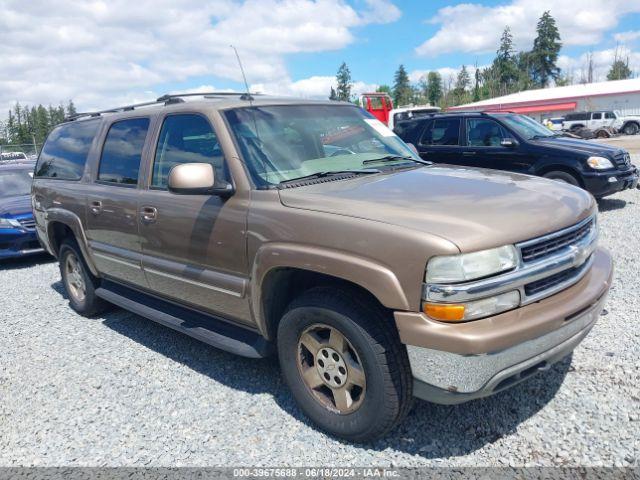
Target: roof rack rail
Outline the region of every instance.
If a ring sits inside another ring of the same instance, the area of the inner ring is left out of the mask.
[[[161,103],[167,105],[179,103],[184,103],[183,97],[201,96],[207,98],[231,97],[235,96],[243,100],[253,100],[253,95],[262,95],[257,93],[239,92],[198,92],[196,93],[188,93],[166,94],[159,97],[154,101],[150,101],[97,111],[83,112],[67,116],[64,120],[66,122],[73,121],[85,117],[97,117],[106,113],[114,113],[134,110],[137,108],[154,105]]]

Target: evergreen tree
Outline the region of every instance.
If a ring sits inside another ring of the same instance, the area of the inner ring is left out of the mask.
[[[77,112],[74,104],[72,100],[69,100],[69,101],[66,108],[66,116],[71,116],[76,114]]]
[[[629,67],[629,61],[628,56],[625,61],[618,57],[617,50],[613,62],[607,75],[607,80],[619,80],[628,79],[632,77],[632,72]]]
[[[336,92],[337,96],[337,100],[346,101],[351,101],[352,81],[350,71],[348,67],[344,61],[339,68],[336,77],[337,85]]]
[[[394,103],[396,107],[409,104],[411,102],[413,95],[412,89],[408,75],[403,65],[400,65],[394,76],[393,97]]]
[[[513,47],[513,38],[509,26],[506,26],[502,34],[500,41],[500,45],[496,53],[496,57],[493,62],[491,75],[492,79],[497,84],[493,87],[497,90],[497,95],[505,95],[514,91],[517,83],[519,74],[515,54]]]
[[[382,83],[376,90],[376,92],[385,93],[391,95],[392,91],[390,86],[383,84]]]
[[[475,82],[474,80],[473,101],[476,102],[481,100],[480,84],[481,82],[481,74],[476,61],[474,76]]]
[[[541,87],[547,87],[551,79],[555,80],[560,76],[560,70],[556,64],[561,46],[560,37],[558,29],[554,18],[550,15],[549,11],[545,11],[538,21],[536,29],[537,33],[530,56],[532,77],[534,85]]]
[[[453,100],[455,105],[458,105],[464,103],[468,100],[468,90],[470,86],[471,82],[470,76],[468,70],[464,64],[461,69],[458,73],[455,86],[453,92]]]
[[[336,101],[338,100],[337,96],[336,91],[333,86],[331,86],[329,100]]]
[[[431,105],[435,106],[439,104],[442,98],[443,94],[443,89],[442,78],[440,74],[436,71],[430,71],[427,76],[427,89],[426,96],[428,101]]]

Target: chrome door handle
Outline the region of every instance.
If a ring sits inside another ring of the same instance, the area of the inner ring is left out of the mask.
[[[462,152],[463,156],[471,156],[476,154],[476,152],[472,151],[464,151],[466,152]]]
[[[97,215],[101,213],[102,209],[102,202],[100,201],[92,201],[90,204],[90,211],[95,215]]]
[[[146,206],[141,208],[140,215],[141,220],[146,223],[152,223],[156,221],[157,217],[157,208],[153,207]]]

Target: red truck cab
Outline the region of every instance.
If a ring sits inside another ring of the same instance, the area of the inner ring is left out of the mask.
[[[391,97],[387,93],[381,92],[376,92],[372,93],[365,93],[360,96],[359,101],[359,106],[369,112],[386,125],[388,125],[389,119],[389,112],[394,108]]]

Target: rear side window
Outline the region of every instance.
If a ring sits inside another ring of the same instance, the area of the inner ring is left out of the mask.
[[[439,119],[435,119],[429,128],[426,129],[420,143],[426,145],[435,145],[456,146],[460,144],[459,140],[460,126],[460,118],[443,118]]]
[[[613,112],[606,112],[605,114],[605,118],[608,119],[614,119],[616,118]]]
[[[149,118],[136,118],[116,122],[111,125],[104,144],[98,174],[98,181],[128,185],[137,185],[140,164],[143,149],[149,125]]]
[[[54,129],[49,135],[38,160],[35,176],[42,178],[51,178],[67,180],[79,180],[82,176],[89,151],[94,138],[100,124],[99,120],[81,121],[62,125]]]
[[[595,120],[601,120],[602,118],[602,114],[601,112],[597,112],[592,114],[592,119]]]
[[[208,121],[203,116],[192,114],[169,115],[163,123],[156,150],[151,186],[157,188],[167,188],[169,171],[176,165],[184,163],[209,163],[214,167],[216,182],[219,180],[230,181],[224,163],[223,154],[217,137]]]

